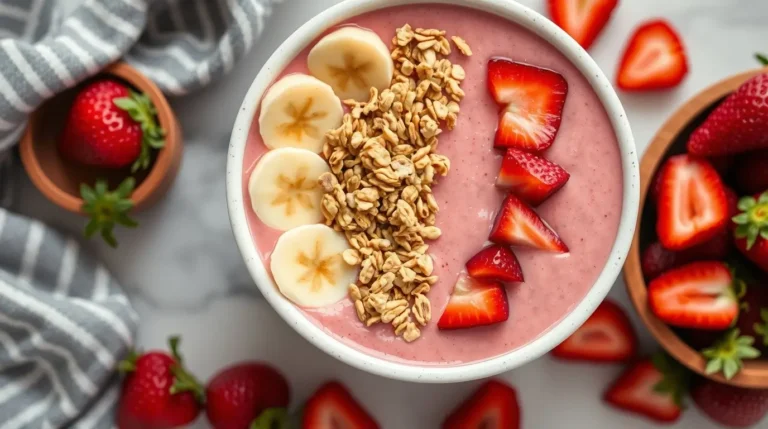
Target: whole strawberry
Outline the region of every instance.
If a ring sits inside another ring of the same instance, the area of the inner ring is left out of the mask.
[[[718,423],[730,427],[738,428],[749,427],[761,421],[768,411],[768,390],[741,388],[718,383],[710,380],[703,380],[692,388],[691,393],[692,400],[702,412]]]
[[[67,121],[59,141],[59,151],[64,158],[88,166],[108,168],[121,168],[132,165],[132,171],[148,168],[151,160],[151,149],[161,149],[164,145],[164,132],[156,122],[156,109],[146,95],[136,93],[124,85],[114,80],[99,80],[84,87],[77,95],[71,107]]]
[[[189,424],[195,420],[200,413],[203,391],[199,383],[183,366],[182,359],[178,352],[179,337],[172,337],[169,341],[171,353],[160,351],[152,351],[140,355],[134,354],[120,364],[119,369],[126,374],[118,407],[117,420],[118,429],[167,429],[179,427]]]
[[[256,362],[243,362],[220,371],[208,384],[206,388],[206,416],[214,429],[249,429],[257,418],[270,422],[272,424],[265,424],[264,428],[271,428],[273,424],[283,423],[287,417],[284,408],[288,406],[290,398],[290,390],[287,381],[277,370],[264,364]]]
[[[741,212],[731,219],[736,225],[734,233],[736,247],[749,259],[757,265],[764,271],[768,272],[768,190],[762,193],[754,196],[743,197],[739,200],[738,207]]]
[[[687,144],[688,152],[693,155],[710,156],[715,156],[739,153],[757,149],[768,148],[768,72],[757,76],[744,83],[739,89],[723,101],[691,135]]]

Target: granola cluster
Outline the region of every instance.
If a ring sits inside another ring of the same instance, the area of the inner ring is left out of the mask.
[[[380,92],[372,87],[368,102],[343,101],[351,111],[344,115],[341,127],[327,133],[323,151],[332,171],[321,176],[319,182],[323,189],[322,211],[327,225],[344,232],[352,248],[343,253],[345,263],[360,267],[359,284],[351,284],[348,290],[360,320],[368,326],[380,323],[391,323],[396,334],[409,343],[421,336],[418,325],[425,326],[431,321],[431,306],[427,294],[438,278],[433,274],[433,262],[427,242],[442,235],[434,220],[439,208],[432,192],[437,177],[447,175],[450,167],[448,158],[437,153],[438,138],[444,126],[451,130],[455,127],[463,94],[460,84],[465,77],[464,69],[443,57],[451,53],[451,45],[444,31],[432,29],[413,29],[407,24],[397,30],[390,48],[396,70],[390,87]],[[471,56],[471,50],[462,38],[452,37],[460,53]]]

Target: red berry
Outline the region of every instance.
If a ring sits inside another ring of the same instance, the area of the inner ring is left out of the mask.
[[[717,423],[730,427],[739,428],[751,427],[761,421],[768,411],[768,389],[748,389],[722,384],[709,380],[703,380],[692,388],[691,395],[693,401],[701,411]]]

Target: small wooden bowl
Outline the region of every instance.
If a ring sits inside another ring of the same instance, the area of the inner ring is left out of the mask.
[[[706,89],[691,99],[676,112],[662,127],[657,133],[644,154],[640,165],[641,185],[640,216],[624,270],[624,276],[630,298],[642,321],[662,347],[675,359],[702,376],[730,385],[752,388],[768,388],[768,360],[746,361],[742,370],[732,380],[726,380],[721,374],[709,375],[705,373],[706,362],[699,352],[687,344],[667,325],[655,316],[648,305],[646,284],[641,269],[641,251],[655,236],[654,215],[645,204],[650,184],[657,170],[668,156],[685,152],[685,145],[691,132],[704,121],[710,112],[727,96],[749,79],[764,72],[768,69],[757,69],[725,79]]]
[[[83,84],[54,96],[43,104],[30,116],[28,125],[20,143],[20,153],[23,165],[33,184],[53,203],[73,213],[83,214],[81,208],[83,201],[80,196],[80,183],[86,183],[93,186],[97,179],[106,179],[113,190],[122,180],[131,175],[130,168],[118,170],[89,167],[76,164],[63,159],[58,153],[57,142],[76,94]],[[103,78],[117,78],[140,92],[147,94],[155,105],[160,126],[166,131],[166,146],[155,153],[155,157],[149,169],[135,174],[136,186],[131,196],[135,210],[141,210],[159,199],[171,186],[179,170],[183,151],[182,134],[179,124],[164,95],[154,83],[134,68],[125,63],[116,63],[84,83]]]

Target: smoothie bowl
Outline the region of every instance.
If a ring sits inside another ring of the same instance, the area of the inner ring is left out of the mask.
[[[233,129],[227,168],[227,188],[230,217],[237,244],[258,287],[277,312],[304,337],[326,352],[355,367],[387,377],[420,382],[451,382],[487,377],[519,366],[551,350],[583,323],[609,291],[622,266],[634,232],[639,196],[639,177],[634,144],[626,117],[612,86],[586,52],[551,22],[519,3],[490,0],[395,1],[343,1],[303,25],[270,58],[247,92]]]

